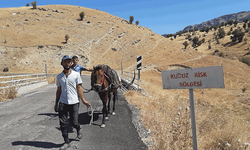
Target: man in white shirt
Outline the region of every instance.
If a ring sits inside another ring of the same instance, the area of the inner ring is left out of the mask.
[[[64,150],[71,146],[69,144],[70,142],[68,136],[68,112],[69,114],[71,123],[74,128],[76,128],[77,132],[77,136],[80,140],[82,138],[82,134],[80,130],[80,125],[78,121],[79,99],[81,99],[82,103],[89,107],[90,103],[85,100],[81,86],[82,82],[81,78],[79,73],[72,70],[70,67],[72,64],[71,58],[66,55],[62,57],[61,64],[62,65],[64,69],[62,73],[60,73],[57,77],[56,86],[57,84],[56,98],[55,105],[54,107],[55,111],[59,113],[60,126],[62,134],[63,137],[65,142],[63,146],[59,149]]]

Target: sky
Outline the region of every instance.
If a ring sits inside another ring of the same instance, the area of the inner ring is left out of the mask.
[[[106,12],[124,19],[129,20],[129,16],[134,16],[134,22],[138,20],[140,25],[148,28],[160,35],[165,34],[175,33],[183,29],[187,26],[201,23],[224,15],[241,12],[242,11],[250,11],[250,0],[170,0],[106,0],[40,0],[42,1],[37,0],[37,6],[44,5],[60,4],[61,5],[73,5],[96,9]],[[0,4],[0,8],[15,7],[21,7],[33,1],[21,0],[10,0],[12,1],[3,0]]]

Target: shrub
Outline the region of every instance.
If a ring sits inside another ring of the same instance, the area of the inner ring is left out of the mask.
[[[233,20],[229,20],[227,23],[227,24],[231,25],[235,22]]]
[[[4,67],[3,72],[8,72],[9,70],[9,68],[8,67]]]
[[[250,66],[250,59],[246,57],[242,57],[238,60],[241,61],[243,63],[248,64],[246,65]]]
[[[85,15],[84,11],[83,13],[82,11],[79,15],[80,17],[81,22],[82,21]]]
[[[137,26],[138,24],[139,26],[139,21],[138,20],[135,22]]]
[[[224,53],[223,52],[219,52],[221,53],[218,53],[219,58],[220,57],[224,57]]]
[[[131,16],[129,18],[129,23],[132,24],[134,20],[134,18],[135,17]]]
[[[233,33],[230,31],[228,31],[227,35],[231,35]]]
[[[243,38],[245,35],[246,34],[238,29],[236,29],[232,32],[233,36],[231,36],[231,38],[232,42],[236,42],[238,40],[240,42],[242,42]]]
[[[33,7],[33,9],[37,9],[37,2],[35,1],[33,2],[31,2],[31,4]]]
[[[242,21],[245,23],[247,23],[249,20],[250,19],[246,18]]]
[[[220,39],[225,37],[225,32],[223,28],[219,28],[218,33],[217,32],[219,39],[220,37]]]
[[[185,46],[185,50],[188,45],[189,45],[187,41],[186,41],[182,44]]]
[[[66,33],[65,38],[66,44],[69,38],[69,35],[67,34]]]
[[[244,39],[245,44],[247,44],[247,40],[249,39],[245,38]]]
[[[242,90],[243,93],[247,90],[244,86],[244,88]]]
[[[28,8],[29,4],[29,3],[27,3],[26,5]]]
[[[240,21],[235,20],[233,24],[234,24],[235,28],[239,22]]]

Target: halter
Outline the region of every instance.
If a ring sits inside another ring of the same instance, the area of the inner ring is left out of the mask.
[[[102,70],[102,81],[101,86],[103,86],[104,80],[104,75],[108,80],[109,78]],[[112,85],[111,83],[109,86],[105,88],[100,91],[99,90],[99,94],[101,92],[106,92],[108,89],[109,91],[109,89]]]

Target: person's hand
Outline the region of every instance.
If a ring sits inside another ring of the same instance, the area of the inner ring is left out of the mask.
[[[89,105],[90,107],[90,103],[87,101],[82,102],[88,107]]]
[[[57,103],[54,107],[54,111],[57,112],[58,112],[58,107]]]

